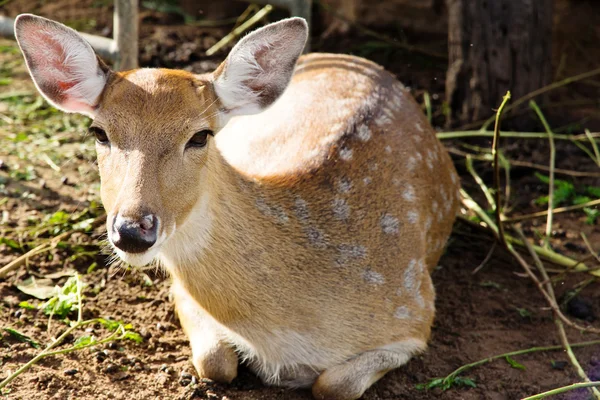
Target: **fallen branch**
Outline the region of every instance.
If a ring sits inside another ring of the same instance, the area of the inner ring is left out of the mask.
[[[480,130],[474,130],[472,131],[464,131],[442,132],[436,134],[437,138],[441,140],[480,137],[494,137],[494,131]],[[521,139],[547,139],[548,137],[547,133],[537,132],[502,132],[502,138]],[[574,135],[560,134],[554,134],[554,138],[558,140],[579,141],[588,141],[590,137],[593,138],[600,138],[600,132],[594,132],[594,133]]]
[[[580,378],[585,382],[590,382],[589,378],[582,367],[574,353],[570,344],[564,328],[564,325],[555,313],[555,318],[554,318],[561,341],[570,361]],[[546,287],[546,291],[552,300],[556,303],[556,298],[552,284],[544,266],[531,245],[524,235],[521,230],[517,229],[517,233],[524,242],[542,277]],[[600,400],[600,392],[594,387],[590,389],[596,400]]]
[[[554,345],[552,346],[534,347],[526,349],[514,351],[493,356],[488,357],[468,364],[463,365],[452,372],[442,379],[445,382],[449,382],[466,371],[499,359],[504,359],[507,357],[512,357],[537,352],[558,351],[564,349],[562,345]],[[595,345],[600,345],[600,340],[593,341],[589,341],[571,344],[571,347],[577,348],[578,347],[583,347]]]
[[[577,389],[593,387],[600,387],[600,381],[598,382],[588,382],[578,383],[567,386],[562,387],[548,391],[535,395],[524,398],[521,400],[536,400],[543,399],[547,397]]]
[[[270,5],[266,5],[254,15],[242,24],[233,30],[214,45],[206,51],[206,55],[210,56],[214,54],[222,48],[233,40],[238,37],[244,32],[257,23],[264,17],[270,13],[274,8]]]
[[[464,157],[470,156],[476,160],[492,162],[492,159],[491,155],[479,155],[465,152],[461,150],[455,148],[449,147],[445,147],[449,153]],[[565,175],[576,177],[589,177],[600,178],[600,173],[588,172],[583,172],[563,169],[555,168],[555,173]],[[536,169],[548,172],[549,170],[548,166],[523,161],[507,159],[506,161],[512,165]]]
[[[600,205],[600,198],[592,201],[580,204],[562,207],[554,208],[552,210],[554,214],[572,211],[584,208],[593,206]],[[548,210],[543,211],[503,219],[506,222],[516,222],[529,219],[546,216],[548,214]]]

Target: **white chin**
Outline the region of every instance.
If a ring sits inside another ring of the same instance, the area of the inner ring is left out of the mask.
[[[115,250],[120,259],[126,263],[132,266],[137,267],[142,267],[148,264],[157,256],[158,252],[158,246],[154,246],[147,251],[142,253],[130,253],[124,252],[116,247]]]

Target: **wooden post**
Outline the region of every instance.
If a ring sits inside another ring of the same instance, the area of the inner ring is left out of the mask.
[[[118,51],[118,56],[115,65],[116,70],[126,70],[133,69],[138,67],[138,43],[139,39],[138,32],[139,21],[138,16],[138,0],[115,0],[114,25],[113,30],[114,42],[115,46]]]
[[[552,0],[448,0],[449,22],[448,32],[449,62],[446,84],[447,101],[451,109],[450,124],[473,122],[491,116],[501,102],[506,91],[510,89],[513,99],[517,99],[530,92],[551,83]],[[520,122],[527,123],[524,118]]]

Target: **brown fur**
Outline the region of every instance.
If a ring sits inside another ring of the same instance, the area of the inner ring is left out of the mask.
[[[237,351],[266,383],[313,388],[315,398],[353,400],[388,371],[400,366],[426,347],[434,314],[434,290],[429,271],[436,266],[451,229],[459,203],[459,180],[449,157],[409,92],[391,75],[372,62],[349,55],[313,54],[300,58],[289,87],[271,107],[255,115],[229,118],[233,113],[254,112],[283,92],[306,37],[306,24],[298,19],[286,20],[246,36],[232,52],[236,54],[212,74],[196,75],[182,71],[143,69],[114,74],[100,64],[94,76],[86,76],[87,65],[76,60],[91,60],[92,50],[82,45],[74,31],[39,17],[24,16],[17,34],[23,49],[41,68],[30,69],[36,82],[51,82],[56,72],[75,89],[59,93],[54,102],[67,111],[83,112],[96,118],[92,125],[105,131],[111,144],[97,144],[103,202],[107,211],[109,232],[116,215],[135,221],[151,213],[159,223],[158,241],[142,254],[118,253],[127,262],[142,265],[156,257],[173,277],[176,304],[181,323],[191,342],[194,364],[201,376],[229,382],[237,375]],[[47,69],[43,52],[30,52],[36,42],[35,25],[46,26],[47,43],[67,44],[72,54],[54,54],[59,62]],[[204,148],[185,147],[195,132],[213,131]],[[75,82],[66,72],[54,69],[70,61],[79,73]],[[260,65],[250,68],[252,57],[260,57]],[[52,94],[37,85],[47,98]]]
[[[228,123],[199,155],[185,156],[182,149],[192,133],[207,127],[218,132],[218,101],[213,103],[210,77],[165,70],[134,72],[117,76],[105,94],[95,122],[110,133],[112,142],[119,150],[108,156],[99,151],[104,205],[112,216],[119,212],[133,217],[148,209],[157,214],[167,230],[174,221],[180,228],[205,192],[211,197],[208,206],[213,219],[209,245],[186,262],[168,247],[170,242],[194,240],[175,231],[169,238],[160,257],[177,282],[214,321],[250,341],[269,341],[268,331],[295,332],[310,337],[314,349],[326,349],[333,363],[393,343],[414,340],[426,343],[434,314],[434,291],[427,270],[415,269],[414,282],[420,300],[407,288],[404,273],[412,261],[424,260],[429,270],[436,265],[450,231],[458,203],[458,183],[451,161],[411,96],[389,74],[368,61],[347,56],[309,55],[301,59],[289,90],[273,107],[256,116],[236,118]],[[222,342],[195,359],[201,374],[230,381],[234,373],[209,372],[223,369],[231,371],[232,362],[215,363],[214,354],[230,357],[232,349]],[[322,378],[314,396],[325,398],[337,386]],[[314,94],[311,103],[295,104],[295,87]],[[194,342],[200,334],[181,312],[182,324]],[[287,110],[303,107],[292,119],[276,119]],[[353,158],[344,160],[341,154],[351,148]],[[375,380],[392,367],[375,371]],[[313,367],[318,371],[325,367],[320,360]],[[352,394],[340,394],[340,398],[352,398]]]

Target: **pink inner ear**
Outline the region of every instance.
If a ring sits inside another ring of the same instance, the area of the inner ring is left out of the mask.
[[[35,52],[30,56],[34,62],[34,68],[38,68],[41,73],[47,76],[43,77],[48,80],[53,80],[55,85],[65,92],[75,86],[78,82],[74,79],[76,75],[71,66],[65,63],[67,56],[64,45],[57,37],[53,37],[51,33],[47,31],[43,31],[38,34],[28,35],[28,39],[32,42],[31,44],[43,51]]]
[[[46,20],[34,19],[21,22],[17,21],[17,38],[26,58],[29,70],[39,90],[53,105],[67,112],[78,112],[90,115],[93,111],[106,82],[106,76],[99,68],[96,56],[91,47],[74,31],[62,25]]]

